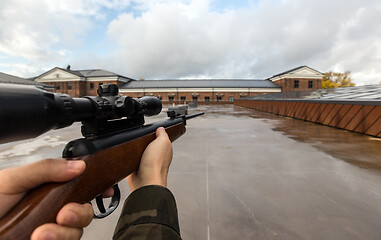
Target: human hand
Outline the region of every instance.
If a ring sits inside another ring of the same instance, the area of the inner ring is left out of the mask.
[[[148,145],[143,154],[138,170],[134,172],[127,177],[127,181],[132,192],[144,186],[151,185],[160,185],[166,187],[167,185],[167,178],[169,167],[171,163],[173,154],[171,142],[164,128],[162,126],[156,130],[156,139]]]
[[[80,175],[86,168],[85,162],[81,161],[67,161],[63,159],[48,159],[19,167],[11,168],[0,171],[0,218],[4,216],[8,211],[18,203],[29,190],[46,182],[64,182],[72,179]],[[34,230],[31,237],[32,240],[68,239],[78,239],[82,236],[83,230],[91,221],[93,217],[93,210],[90,204],[85,204],[69,203],[62,208],[57,215],[56,219],[56,223],[49,223],[41,226]]]

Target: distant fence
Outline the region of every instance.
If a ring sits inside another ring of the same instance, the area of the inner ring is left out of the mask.
[[[381,137],[381,101],[343,101],[321,100],[256,100],[237,100],[233,103],[236,105],[275,114],[294,118],[338,128],[369,135],[377,137]]]

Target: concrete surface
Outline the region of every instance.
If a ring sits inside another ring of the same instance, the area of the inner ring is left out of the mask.
[[[174,157],[169,176],[169,187],[177,199],[181,232],[183,239],[207,240],[212,239],[368,239],[381,239],[381,143],[380,139],[288,118],[281,117],[248,109],[230,106],[202,106],[189,112],[205,111],[206,115],[189,121],[186,134],[173,144]],[[5,167],[24,163],[42,158],[59,156],[65,141],[78,137],[79,124],[63,130],[52,131],[36,140],[0,145],[0,166]],[[102,220],[94,220],[86,230],[83,239],[111,239],[115,224],[118,218],[118,212]],[[128,185],[123,181],[121,187],[124,199],[128,194]],[[150,120],[152,121],[164,118],[164,113]]]

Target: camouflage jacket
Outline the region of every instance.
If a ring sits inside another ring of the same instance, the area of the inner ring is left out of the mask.
[[[180,233],[176,203],[173,195],[167,188],[159,186],[145,186],[131,193],[125,202],[124,206],[115,230],[113,240],[130,239],[143,240],[160,239],[175,239],[173,240],[181,239]]]

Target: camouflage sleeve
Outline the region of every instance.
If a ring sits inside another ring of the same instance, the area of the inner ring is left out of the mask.
[[[181,239],[178,221],[178,216],[176,204],[174,197],[168,189],[164,187],[151,185],[143,187],[131,193],[125,202],[124,206],[115,230],[113,240],[128,239],[134,239],[138,240],[143,239]]]

